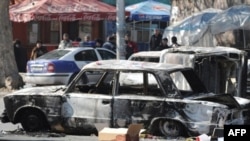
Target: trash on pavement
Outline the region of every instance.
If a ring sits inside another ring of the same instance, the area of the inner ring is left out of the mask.
[[[98,137],[99,141],[139,141],[139,134],[143,127],[143,125],[141,124],[132,124],[127,128],[110,128],[106,127],[101,130],[98,135]]]

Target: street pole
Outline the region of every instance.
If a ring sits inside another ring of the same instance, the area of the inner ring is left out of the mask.
[[[125,54],[126,53],[125,48],[125,38],[124,40],[125,32],[125,5],[124,0],[116,0],[116,7],[117,11],[116,22],[116,43],[117,47],[116,50],[117,56],[117,60],[122,59],[126,59]]]

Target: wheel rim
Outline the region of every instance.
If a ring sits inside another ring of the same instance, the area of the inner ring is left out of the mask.
[[[177,137],[175,136],[180,136],[181,131],[180,131],[181,129],[180,124],[174,121],[164,120],[163,120],[159,122],[159,128],[161,133],[165,136],[172,136]]]

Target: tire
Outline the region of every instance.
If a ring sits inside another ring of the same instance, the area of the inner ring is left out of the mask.
[[[29,111],[25,111],[23,115],[22,114],[21,119],[20,121],[22,126],[25,131],[30,132],[44,131],[48,131],[49,129],[48,123],[46,122],[45,118],[41,113],[34,111],[31,110],[29,113]]]
[[[182,127],[181,123],[178,122],[173,120],[162,120],[160,121],[159,122],[159,132],[164,136],[171,137],[175,137],[182,136],[183,134],[183,125]]]

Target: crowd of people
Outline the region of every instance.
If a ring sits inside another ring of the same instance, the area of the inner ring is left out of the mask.
[[[100,47],[108,49],[112,51],[116,52],[116,47],[117,49],[116,42],[116,35],[114,34],[107,36],[106,40],[102,40],[101,38],[98,38],[94,40],[91,40],[91,38],[89,34],[85,35],[83,40],[80,39],[82,38],[78,38],[74,41],[69,40],[69,37],[67,33],[65,33],[63,34],[63,38],[60,42],[58,48],[60,49],[77,46],[78,47]],[[127,60],[129,57],[129,56],[136,52],[138,52],[138,47],[136,43],[136,42],[131,40],[131,37],[129,33],[126,33],[124,38],[125,42],[125,47],[126,53],[125,55]]]
[[[82,41],[79,37],[74,40],[74,41],[70,40],[69,35],[70,34],[65,33],[64,32],[63,37],[58,46],[59,49],[63,49],[65,48],[77,46],[80,47],[100,47],[108,49],[113,51],[116,52],[116,35],[114,34],[111,35],[106,38],[106,40],[102,40],[101,38],[98,38],[94,40],[91,40],[91,36],[89,34],[85,35],[83,40]],[[21,53],[20,52],[26,52],[22,50],[24,49],[21,44],[21,41],[17,39],[13,44],[14,51],[17,64],[19,71],[25,71],[25,66],[27,65],[23,62],[26,62],[29,58],[29,60],[33,60],[42,55],[48,52],[48,50],[43,46],[42,41],[38,40],[32,50],[31,53],[30,57],[25,60],[21,60],[17,58],[27,58],[23,56],[27,56],[27,54],[22,53],[24,55],[20,57]],[[171,45],[169,45],[169,41],[168,38],[162,36],[161,32],[157,27],[154,31],[154,32],[149,41],[150,51],[158,51],[169,48],[177,47],[181,46],[178,42],[176,37],[174,35],[171,39]],[[127,32],[124,37],[126,54],[125,55],[126,59],[128,59],[132,54],[137,52],[139,51],[137,43],[131,39],[131,35]]]
[[[94,40],[92,40],[90,35],[89,34],[85,35],[83,40],[82,41],[79,37],[74,41],[69,40],[69,37],[67,33],[64,33],[63,38],[60,43],[58,48],[65,48],[74,46],[83,47],[100,47],[108,49],[113,51],[116,52],[116,35],[114,34],[110,35],[105,39],[107,40],[103,40],[100,38],[98,38]],[[178,43],[177,38],[178,37],[173,36],[171,39],[171,45],[169,45],[169,41],[168,38],[164,37],[163,39],[163,36],[158,28],[156,28],[155,27],[154,32],[149,41],[149,46],[150,46],[149,50],[152,51],[158,51],[169,48],[182,46]],[[127,59],[134,53],[139,51],[137,43],[135,41],[131,40],[131,35],[128,33],[126,33],[124,37],[125,42],[126,58]],[[76,44],[73,43],[76,42]]]
[[[178,43],[177,38],[176,36],[171,37],[171,41],[172,43],[170,46],[168,43],[168,38],[164,37],[164,39],[159,29],[157,28],[153,30],[155,31],[154,32],[150,39],[150,43],[149,41],[150,46],[150,50],[153,51],[159,51],[165,49],[175,47],[177,47],[182,46]]]

